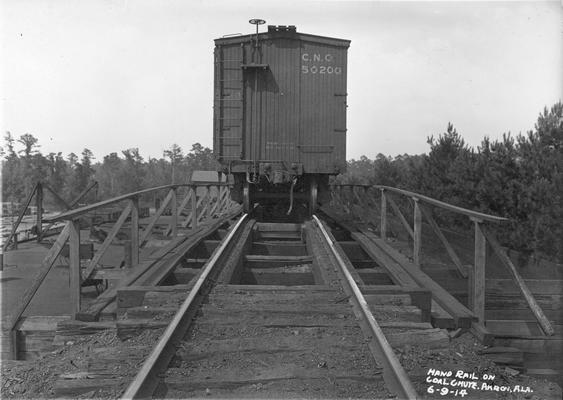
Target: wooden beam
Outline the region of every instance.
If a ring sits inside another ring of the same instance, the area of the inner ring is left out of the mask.
[[[56,193],[51,187],[44,183],[44,185],[58,200],[64,204],[66,210],[69,210],[79,202],[85,194],[89,192],[92,188],[97,186],[99,184],[95,181],[93,181],[69,204]],[[51,221],[48,217],[45,221],[50,223],[42,232],[39,239],[40,241],[43,237],[43,232],[47,231],[56,223]]]
[[[131,232],[130,236],[131,244],[131,266],[134,267],[139,264],[139,251],[140,247],[139,232],[139,197],[135,196],[130,199],[131,213]]]
[[[454,317],[456,324],[460,327],[469,327],[472,320],[476,319],[475,315],[438,284],[427,275],[419,268],[410,263],[406,257],[394,249],[389,245],[370,232],[365,230],[361,230],[362,234],[382,250],[401,267],[403,271],[415,281],[414,285],[423,287],[432,291],[433,299],[450,314]],[[387,260],[381,260],[385,263],[379,263],[385,267]],[[406,282],[406,284],[413,285]]]
[[[96,181],[92,181],[76,198],[72,201],[69,208],[71,208],[73,207],[81,201],[82,199],[90,190],[98,185],[98,182]]]
[[[420,268],[421,262],[421,257],[422,235],[422,219],[419,202],[417,198],[413,198],[414,204],[414,230],[413,256],[413,261],[416,266]]]
[[[422,201],[433,205],[456,213],[465,215],[471,218],[476,218],[480,220],[494,222],[498,222],[507,221],[507,219],[470,210],[443,202],[426,196],[405,190],[391,187],[387,186],[378,185],[374,185],[374,187],[386,190],[403,195],[408,197],[415,198]]]
[[[160,217],[167,206],[172,196],[172,191],[169,191],[167,195],[156,212],[155,214],[149,222],[145,229],[140,236],[139,242],[142,247],[147,240],[153,228],[157,221]]]
[[[399,218],[402,224],[405,228],[409,234],[412,239],[414,240],[415,236],[413,230],[400,210],[400,209],[390,195],[387,199],[392,208],[394,212]]]
[[[387,238],[387,204],[385,190],[381,188],[380,194],[381,192],[381,214],[380,235],[381,239],[386,240]]]
[[[52,247],[48,251],[39,268],[36,276],[33,280],[32,285],[28,288],[15,311],[12,315],[10,322],[7,326],[7,329],[13,330],[22,314],[26,309],[35,294],[54,264],[69,237],[70,228],[68,222],[67,224],[61,233],[60,233]]]
[[[192,229],[196,229],[198,225],[197,211],[197,207],[201,201],[201,197],[199,201],[196,201],[197,199],[196,187],[192,185],[190,188],[190,190],[192,194],[192,211],[191,215],[192,223]]]
[[[424,205],[420,205],[421,210],[429,224],[444,246],[450,257],[454,263],[459,273],[463,278],[467,278],[468,275],[457,254],[449,242],[440,229],[432,215],[432,211]]]
[[[191,193],[188,188],[188,192],[187,194],[182,201],[178,208],[178,216],[180,216],[182,212],[190,200],[191,198],[192,193]]]
[[[206,188],[205,194],[203,198],[204,205],[200,211],[198,218],[198,222],[201,222],[204,218],[207,212],[208,207],[210,202],[210,190],[209,186],[204,187]]]
[[[221,187],[217,186],[216,188],[217,192],[217,194],[215,198],[212,197],[211,200],[215,199],[215,202],[214,200],[213,205],[209,213],[210,217],[213,217],[220,204],[220,196],[221,192],[220,191]]]
[[[38,186],[37,182],[28,197],[25,204],[24,208],[21,209],[15,224],[12,227],[11,233],[10,234],[4,243],[3,251],[7,250],[12,239],[16,234],[17,229],[19,226],[25,214],[25,212],[29,206],[33,197],[36,192]]]
[[[219,188],[218,186],[219,191],[219,194],[217,206],[216,215],[221,215],[225,206],[227,202],[228,190],[228,188],[224,188],[220,186]]]
[[[177,237],[178,217],[177,192],[177,189],[175,187],[171,189],[171,193],[172,195],[170,200],[171,206],[171,220],[169,228],[170,234],[171,232],[172,237]]]
[[[492,247],[494,251],[509,271],[514,281],[515,281],[526,300],[531,310],[541,327],[545,335],[550,336],[554,335],[554,330],[550,322],[546,317],[541,308],[538,304],[514,265],[506,253],[502,248],[492,233],[483,227],[483,232]]]
[[[188,227],[193,220],[192,216],[194,215],[192,210],[181,224],[184,228]],[[198,207],[199,208],[204,198],[205,197],[201,197],[197,200],[196,205],[196,211]],[[193,204],[193,197],[191,197]],[[192,203],[192,207],[193,209],[193,205]],[[193,230],[193,225],[192,228]]]
[[[37,183],[36,194],[36,218],[37,239],[37,243],[41,241],[42,233],[43,206],[43,187],[40,181]]]
[[[71,208],[71,206],[57,193],[47,184],[43,184],[44,188],[45,188],[50,191],[57,201],[58,200],[67,210]]]
[[[97,319],[102,311],[110,302],[114,300],[118,289],[135,284],[142,284],[157,285],[159,281],[155,282],[154,275],[162,276],[167,274],[166,266],[173,268],[185,255],[194,246],[230,219],[240,213],[240,208],[234,210],[223,218],[215,220],[208,225],[203,225],[188,237],[179,237],[172,240],[169,244],[153,254],[116,285],[116,286],[105,291],[82,313],[78,319],[93,320]],[[157,271],[153,270],[155,266],[162,266]]]
[[[101,246],[96,253],[90,262],[85,271],[83,275],[83,279],[88,279],[95,269],[103,256],[111,244],[116,235],[128,217],[132,209],[132,205],[128,204],[122,212],[120,216],[108,234]]]
[[[401,286],[418,287],[418,285],[414,279],[396,262],[370,240],[364,233],[352,232],[351,235],[353,239],[357,241],[365,252],[374,260],[386,270],[394,284]]]
[[[231,207],[233,202],[230,197],[230,188],[227,187],[224,192],[223,199],[221,214],[222,213],[228,212]]]
[[[495,335],[490,332],[481,322],[473,322],[470,329],[472,334],[485,346],[490,346],[494,343]]]
[[[119,196],[82,207],[59,214],[53,217],[47,218],[44,220],[47,222],[53,222],[61,220],[66,220],[74,218],[99,208],[103,207],[126,200],[136,196],[154,192],[159,190],[168,189],[174,186],[186,186],[190,184],[176,184],[174,185],[166,185],[147,189],[123,195]]]
[[[217,213],[218,215],[221,211],[223,203],[223,199],[224,193],[228,190],[223,190],[223,187],[219,186],[217,186],[218,193],[217,200]]]
[[[313,262],[312,256],[306,255],[302,256],[288,255],[245,255],[244,258],[247,268],[262,268],[290,266],[309,264]]]
[[[486,286],[485,277],[486,255],[486,240],[481,229],[481,221],[476,219],[474,221],[475,239],[474,260],[474,264],[472,276],[472,283],[469,291],[472,293],[472,309],[481,324],[485,324],[485,294]]]
[[[191,197],[191,190],[190,192],[188,188],[188,192],[177,209],[177,218],[180,218],[182,212],[185,208],[188,202],[190,201]],[[169,236],[171,233],[172,229],[170,224],[165,231],[163,236]],[[184,226],[183,224],[182,222],[182,226]]]
[[[222,288],[226,288],[223,285],[235,284],[240,283],[244,269],[244,262],[243,258],[250,250],[252,246],[252,236],[253,228],[255,224],[255,220],[250,220],[244,227],[236,241],[232,245],[230,252],[230,256],[224,263],[224,265],[217,278],[217,282]]]
[[[469,309],[473,310],[474,308],[474,289],[473,291],[474,283],[474,269],[472,265],[468,270],[467,292],[467,304]],[[446,289],[451,293],[451,289]]]
[[[71,313],[74,317],[80,312],[81,304],[81,278],[80,255],[80,224],[79,219],[67,222],[70,227],[69,250],[69,270],[70,292]]]

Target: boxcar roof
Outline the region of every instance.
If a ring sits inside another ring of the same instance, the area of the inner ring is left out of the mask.
[[[281,32],[263,32],[258,34],[258,41],[281,39],[291,39],[335,46],[348,48],[351,42],[350,40],[307,34],[298,32],[285,31]],[[215,39],[215,45],[224,45],[246,43],[256,39],[256,34],[246,34],[248,35],[229,36]]]

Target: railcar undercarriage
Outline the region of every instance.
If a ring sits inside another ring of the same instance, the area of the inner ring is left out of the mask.
[[[315,211],[318,205],[324,203],[329,200],[328,174],[320,174],[288,175],[282,179],[274,179],[266,174],[234,173],[234,186],[231,191],[231,198],[235,201],[242,204],[245,212],[251,212],[259,208],[260,212],[272,217],[292,216],[297,218],[311,216]]]

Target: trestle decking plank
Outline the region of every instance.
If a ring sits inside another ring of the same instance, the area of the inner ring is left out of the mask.
[[[387,333],[386,337],[392,347],[403,347],[407,345],[413,346],[414,345],[422,345],[428,348],[446,348],[449,344],[450,338],[447,331],[445,329],[435,328],[430,329],[412,330],[406,332],[394,333]]]
[[[309,284],[313,285],[316,281],[312,272],[269,272],[266,270],[250,270],[246,269],[242,274],[242,282],[254,283],[264,285],[285,285],[290,286],[300,284]]]
[[[321,292],[337,292],[336,290],[328,285],[299,285],[288,287],[280,285],[246,285],[238,284],[224,285],[216,285],[214,292],[217,293],[222,291],[227,292],[250,292],[248,293],[257,292],[265,292],[275,294],[282,292],[289,293],[300,293],[304,292],[308,293]]]
[[[330,382],[340,383],[344,381],[361,382],[365,384],[370,383],[378,379],[382,379],[381,375],[362,375],[361,371],[354,374],[347,371],[334,371],[329,375],[325,369],[320,369],[294,368],[283,371],[274,368],[270,371],[262,371],[260,375],[255,375],[241,376],[240,374],[225,376],[220,379],[212,379],[198,374],[186,383],[186,377],[180,374],[176,376],[167,376],[164,383],[168,390],[176,390],[180,393],[189,393],[196,390],[207,389],[225,389],[232,390],[242,386],[247,386],[260,384],[264,385],[276,382],[293,381],[302,381],[310,384],[314,380],[320,380],[320,384],[324,385],[328,382],[327,377],[330,377]]]
[[[433,297],[437,304],[450,314],[454,318],[457,327],[463,327],[467,328],[471,326],[471,322],[478,318],[466,307],[462,304],[427,275],[419,268],[410,262],[401,254],[371,233],[365,233],[374,244],[378,246],[393,258],[400,265],[403,270],[410,275],[415,283],[432,291]]]
[[[58,397],[74,397],[103,388],[108,388],[112,387],[119,391],[119,387],[125,382],[125,377],[117,377],[111,374],[104,375],[102,374],[89,374],[89,378],[77,379],[68,379],[60,378],[56,381],[54,389],[55,395]]]
[[[173,241],[158,252],[165,254],[161,259],[150,259],[140,264],[132,270],[131,274],[126,277],[115,287],[104,292],[91,304],[89,308],[77,316],[80,319],[89,320],[93,320],[97,319],[101,311],[112,301],[116,298],[117,290],[132,285],[133,283],[142,284],[154,280],[154,275],[149,272],[157,266],[160,266],[165,263],[167,268],[172,269],[182,258],[187,252],[203,239],[228,220],[236,215],[239,211],[235,210],[226,217],[210,224],[201,226],[195,230],[190,238],[183,238],[184,240]],[[162,277],[163,273],[159,268],[156,272],[156,277]],[[172,250],[176,250],[176,253],[168,254]],[[177,248],[181,245],[181,250]]]
[[[153,318],[158,317],[159,320],[170,320],[179,307],[170,306],[166,307],[154,307],[142,306],[140,307],[131,307],[126,310],[126,318],[131,320],[138,319],[149,319]]]
[[[415,287],[419,286],[415,280],[395,261],[383,251],[370,241],[368,237],[362,234],[356,232],[350,233],[354,239],[358,241],[364,250],[386,270],[395,284],[402,286],[406,286]]]
[[[117,305],[121,308],[126,308],[140,306],[142,305],[147,293],[152,292],[162,292],[167,293],[171,292],[188,293],[193,286],[194,285],[173,285],[169,286],[130,286],[117,289]]]
[[[222,355],[226,353],[250,352],[255,353],[272,353],[292,351],[293,352],[302,352],[316,347],[325,348],[329,348],[335,346],[351,351],[358,350],[362,343],[357,341],[357,337],[325,336],[320,338],[314,337],[303,337],[300,335],[290,335],[283,337],[276,337],[274,344],[270,337],[262,336],[246,338],[244,337],[209,340],[205,342],[205,347],[199,346],[195,347],[189,343],[175,354],[181,359],[190,361],[205,358],[216,355]]]
[[[412,303],[411,296],[407,294],[364,294],[364,298],[369,305],[376,305],[376,304],[380,305],[384,304],[395,305],[405,305],[409,306],[413,304]]]
[[[442,328],[452,329],[456,328],[456,324],[453,317],[445,310],[434,300],[431,300],[431,320],[433,325],[437,327]]]
[[[230,256],[226,261],[218,275],[217,282],[218,284],[223,285],[231,283],[239,283],[243,276],[244,262],[243,255],[248,252],[252,244],[252,233],[256,224],[255,220],[250,220],[244,227],[235,243],[229,245],[230,249],[228,249]]]
[[[280,267],[294,265],[310,264],[314,261],[311,256],[290,256],[286,255],[282,256],[278,255],[244,255],[245,264],[248,268],[259,267],[265,268],[266,267]]]
[[[514,335],[521,336],[541,336],[542,334],[541,328],[536,320],[487,320],[486,325],[489,330],[495,335],[504,336]],[[563,324],[553,325],[556,335],[563,336]]]
[[[252,254],[259,255],[282,256],[286,255],[299,256],[306,256],[307,252],[306,245],[300,242],[254,242],[252,246]]]
[[[541,294],[542,295],[563,295],[563,280],[557,279],[548,280],[546,279],[524,279],[524,282],[531,292],[535,295]],[[510,279],[486,279],[487,296],[489,293],[498,293],[507,295],[516,294],[521,295],[521,292],[514,280]]]

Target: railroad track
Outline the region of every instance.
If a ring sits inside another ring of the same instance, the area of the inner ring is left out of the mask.
[[[206,263],[160,339],[125,392],[122,398],[166,397],[170,398],[211,397],[295,397],[416,398],[416,391],[396,357],[386,336],[396,341],[412,332],[432,328],[425,320],[425,311],[413,304],[413,296],[400,287],[393,288],[389,285],[365,285],[340,245],[317,217],[303,224],[274,224],[258,223],[244,215],[237,222]]]

